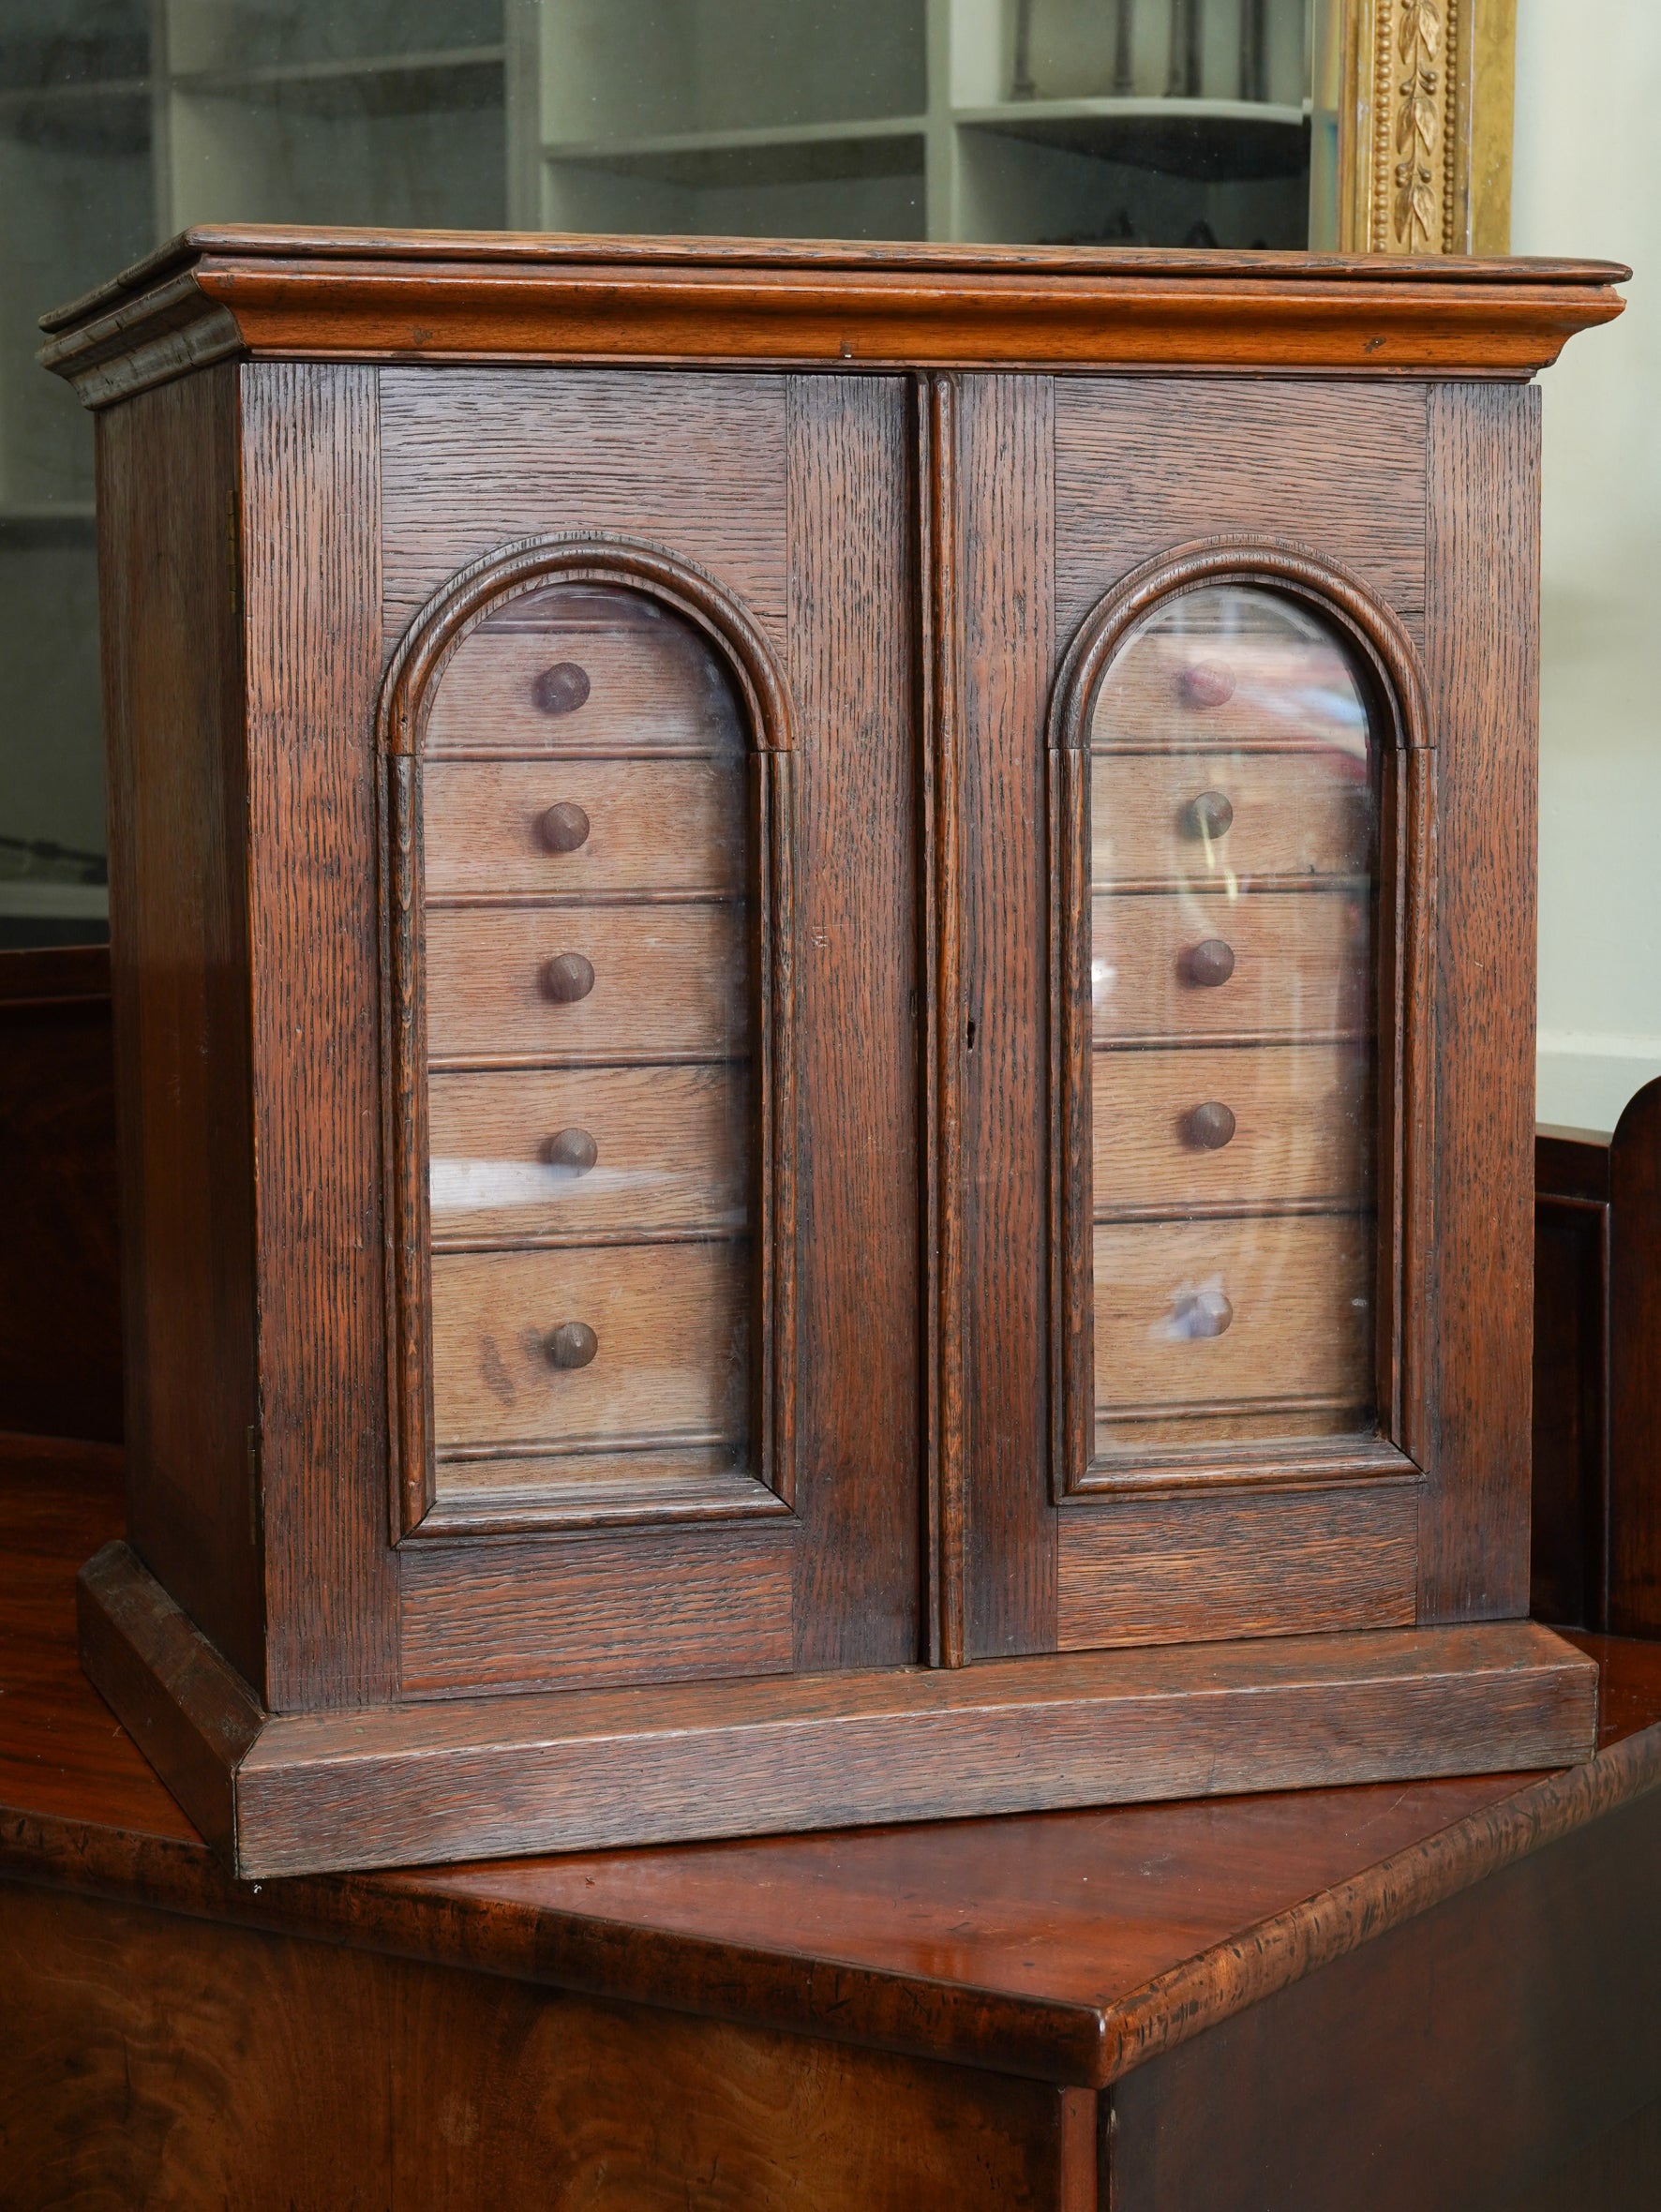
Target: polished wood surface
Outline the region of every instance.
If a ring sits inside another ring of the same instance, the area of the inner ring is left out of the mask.
[[[1533,1606],[1541,1617],[1641,1636],[1661,1635],[1661,1506],[1654,1470],[1661,1446],[1661,1080],[1643,1086],[1628,1103],[1610,1136],[1543,1128],[1536,1132]]]
[[[47,316],[46,365],[75,381],[91,405],[235,352],[374,356],[503,353],[597,360],[762,360],[816,366],[906,366],[1279,365],[1350,373],[1529,374],[1550,363],[1572,333],[1621,311],[1610,287],[1630,273],[1607,262],[1394,261],[1385,278],[1375,259],[1237,253],[841,245],[387,233],[197,226],[100,290]]]
[[[1604,1667],[1603,1753],[1563,1775],[1469,1778],[254,1886],[231,1881],[78,1671],[69,1622],[75,1562],[119,1524],[119,1493],[107,1462],[59,1447],[0,1467],[0,1944],[14,2001],[0,2022],[0,2127],[13,2202],[33,2209],[82,2194],[330,2208],[349,2185],[419,2205],[708,2202],[714,2175],[733,2206],[1046,2205],[1063,2212],[1216,2212],[1217,2205],[1399,2205],[1402,2175],[1432,2212],[1574,2203],[1578,2212],[1640,2212],[1661,1946],[1650,1882],[1661,1795],[1661,1659],[1653,1647],[1590,1639]]]

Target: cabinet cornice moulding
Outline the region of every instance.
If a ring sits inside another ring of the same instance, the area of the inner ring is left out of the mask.
[[[1571,335],[1619,315],[1627,269],[1605,262],[1288,254],[769,244],[744,240],[667,240],[280,230],[193,229],[101,290],[41,319],[49,338],[39,357],[95,408],[228,355],[367,361],[527,359],[887,368],[1182,369],[1525,379],[1551,363]]]

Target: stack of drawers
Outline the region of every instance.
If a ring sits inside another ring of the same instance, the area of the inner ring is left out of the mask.
[[[1371,1427],[1375,1231],[1371,1222],[1375,779],[1363,697],[1340,646],[1301,607],[1264,590],[1218,585],[1176,602],[1132,635],[1104,679],[1091,727],[1093,1241],[1097,1459],[1145,1448],[1351,1432]]]
[[[651,601],[620,589],[564,584],[516,599],[467,637],[443,673],[427,725],[423,785],[434,1432],[438,1495],[523,1493],[599,1514],[742,1467],[747,1453],[751,1350],[748,870],[744,736],[735,697],[714,655],[692,628]]]

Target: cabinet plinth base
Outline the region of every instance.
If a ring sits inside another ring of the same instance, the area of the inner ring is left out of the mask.
[[[191,1817],[241,1876],[266,1876],[352,1868],[1555,1766],[1582,1760],[1595,1746],[1597,1667],[1552,1633],[1526,1621],[994,1660],[958,1670],[906,1669],[487,1697],[300,1715],[270,1715],[125,1544],[113,1543],[88,1563],[80,1580],[80,1651],[88,1674]]]

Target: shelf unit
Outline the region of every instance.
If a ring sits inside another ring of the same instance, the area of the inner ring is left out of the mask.
[[[0,832],[95,848],[103,838],[90,427],[67,389],[37,369],[35,320],[195,220],[268,220],[445,227],[1283,246],[1304,243],[1309,220],[1308,17],[1328,0],[7,0],[0,44]]]

